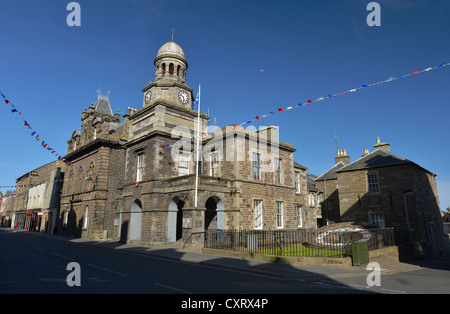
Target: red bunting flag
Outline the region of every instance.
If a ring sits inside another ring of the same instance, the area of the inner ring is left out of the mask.
[[[279,113],[280,112],[284,110],[282,108],[278,108]]]
[[[309,98],[309,100],[307,100],[307,103],[311,103],[312,102]]]
[[[413,72],[410,74],[414,75],[420,73],[417,71]]]

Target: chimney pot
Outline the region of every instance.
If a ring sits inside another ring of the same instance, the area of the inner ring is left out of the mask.
[[[338,150],[337,152],[337,156],[335,158],[335,164],[336,164],[342,161],[346,165],[350,163],[350,158],[347,154],[345,149],[341,150]]]

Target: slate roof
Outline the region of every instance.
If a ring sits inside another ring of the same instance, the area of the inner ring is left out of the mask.
[[[413,162],[407,159],[396,155],[386,151],[382,149],[377,149],[371,153],[349,164],[344,167],[339,168],[336,172],[341,172],[358,170],[371,168],[376,167],[391,166],[396,165],[407,164],[411,164],[415,165],[428,172],[434,175],[433,173]]]
[[[294,161],[294,168],[300,168],[304,170],[307,170],[308,168],[299,164],[298,163]]]
[[[308,191],[317,192],[321,192],[317,187],[315,181],[317,177],[316,175],[311,174],[307,174],[307,189]]]
[[[107,114],[111,116],[113,115],[111,107],[109,102],[107,99],[100,97],[99,97],[94,106],[95,107],[95,111],[100,113]]]
[[[336,171],[346,166],[345,165],[342,161],[341,161],[328,170],[323,174],[315,179],[317,180],[315,181],[321,181],[326,180],[337,179],[337,175]]]

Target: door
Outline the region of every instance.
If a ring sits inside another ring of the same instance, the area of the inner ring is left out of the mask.
[[[129,238],[127,238],[131,241],[136,241],[141,240],[141,236],[142,214],[142,205],[139,199],[138,199],[133,202],[131,209],[130,221],[129,230]]]

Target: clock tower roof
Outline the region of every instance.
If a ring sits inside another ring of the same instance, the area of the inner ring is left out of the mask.
[[[157,55],[154,61],[155,65],[157,61],[158,60],[165,57],[172,57],[180,60],[187,64],[183,49],[176,43],[174,41],[170,41],[170,42],[165,43],[158,51]]]

